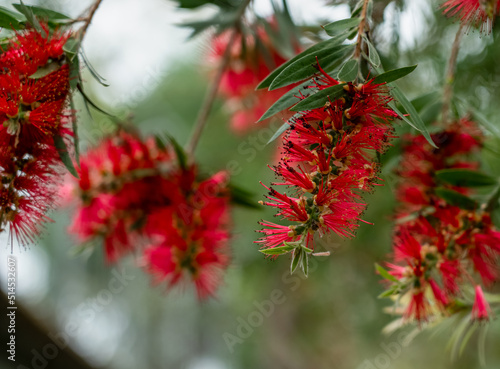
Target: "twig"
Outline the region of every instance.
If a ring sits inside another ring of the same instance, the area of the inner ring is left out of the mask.
[[[367,12],[368,4],[370,0],[364,0],[363,6],[361,14],[361,21],[359,25],[358,32],[358,37],[355,52],[354,54],[354,58],[359,59],[360,55],[361,55],[362,37],[366,27]]]
[[[217,71],[213,82],[207,93],[199,112],[196,122],[193,129],[192,134],[186,147],[186,152],[191,161],[197,146],[203,130],[205,127],[212,108],[224,73],[229,64],[232,46],[236,39],[239,32],[238,24],[246,9],[252,0],[245,0],[236,16],[236,20],[233,26],[233,29],[221,62]]]
[[[86,34],[88,28],[98,8],[102,2],[102,0],[96,0],[89,10],[88,9],[88,14],[89,15],[82,19],[85,21],[85,22],[83,26],[79,29],[79,37],[80,41],[82,41]],[[79,17],[80,20],[83,17]]]
[[[445,127],[448,123],[450,106],[453,93],[453,85],[455,77],[456,66],[460,43],[463,35],[463,30],[464,26],[460,25],[454,40],[447,69],[445,83],[443,91],[442,121],[442,122]]]

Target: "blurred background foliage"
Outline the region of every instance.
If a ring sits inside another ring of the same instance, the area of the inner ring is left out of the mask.
[[[387,336],[380,332],[394,318],[382,312],[388,301],[376,299],[383,290],[373,264],[384,260],[391,249],[391,216],[394,205],[394,178],[390,172],[397,164],[399,140],[394,140],[394,147],[383,159],[386,164],[381,175],[386,184],[365,199],[370,205],[363,219],[375,225],[362,224],[355,240],[350,242],[332,238],[322,243],[333,255],[315,260],[308,279],[295,275],[289,276],[286,256],[277,261],[265,260],[254,243],[258,219],[272,217],[263,210],[235,208],[232,245],[233,259],[217,298],[200,304],[188,285],[185,290],[166,293],[164,286],[152,286],[148,277],[140,270],[139,261],[130,256],[116,265],[106,265],[100,245],[76,255],[75,240],[65,233],[72,213],[71,207],[63,207],[52,214],[53,219],[39,245],[17,252],[20,272],[19,301],[54,332],[62,331],[69,321],[79,327],[71,339],[71,347],[95,367],[128,369],[147,368],[225,369],[230,368],[281,368],[285,369],[328,368],[443,368],[466,369],[478,367],[477,337],[473,337],[460,358],[452,360],[446,345],[452,330],[448,328],[437,334],[426,331],[417,335],[409,345],[397,350],[398,334]],[[398,84],[412,98],[434,92],[439,96],[451,44],[458,26],[440,14],[438,1],[423,0],[374,1],[373,35],[386,69],[417,64],[417,70]],[[85,72],[88,92],[106,109],[123,117],[131,113],[135,123],[143,133],[169,132],[182,143],[186,142],[209,80],[206,60],[208,34],[202,34],[191,48],[170,64],[167,73],[161,73],[145,84],[154,87],[134,96],[134,88],[123,93],[129,98],[119,102]],[[500,175],[498,139],[490,132],[499,132],[498,101],[500,94],[500,50],[498,43],[500,27],[498,22],[491,36],[481,36],[472,30],[464,37],[455,86],[456,112],[479,111],[482,120],[490,124],[489,150],[484,156],[486,166]],[[232,169],[235,183],[255,193],[256,202],[264,192],[258,181],[269,183],[273,178],[266,164],[273,163],[276,147],[264,145],[271,135],[267,127],[259,127],[245,136],[235,136],[228,128],[228,117],[219,99],[196,153],[201,169],[209,173],[225,168]],[[282,291],[285,302],[274,306],[274,312],[231,348],[225,342],[225,332],[236,336],[241,322],[255,319],[256,305],[270,299],[274,290]],[[80,103],[78,112],[83,148],[94,143],[114,126],[109,118],[94,111],[91,117]],[[500,368],[500,327],[497,319],[489,330],[486,348],[487,368]],[[100,303],[99,295],[117,271],[133,276],[133,280],[107,304]],[[73,1],[39,1],[42,6],[76,15]],[[347,16],[346,1],[319,1],[315,3],[339,12],[338,19]],[[178,39],[177,45],[183,45],[186,33],[156,34],[148,35],[159,43],[168,43],[170,37]],[[96,55],[94,66],[100,71],[114,68]],[[440,107],[434,106],[424,115],[429,128]],[[109,2],[117,14],[129,3]],[[124,49],[136,47],[124,39],[118,41]],[[402,136],[409,128],[398,123],[397,133]],[[152,1],[151,7],[163,7],[164,1]],[[91,55],[92,43],[87,39],[86,47]],[[433,99],[425,106],[439,104],[439,99]],[[107,22],[104,16],[93,22]],[[318,25],[303,22],[304,27]],[[90,320],[88,309],[95,312]]]

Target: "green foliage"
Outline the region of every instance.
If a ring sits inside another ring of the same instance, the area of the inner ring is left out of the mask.
[[[445,169],[436,172],[435,174],[437,179],[441,181],[455,186],[464,187],[477,187],[497,185],[499,184],[499,180],[484,173],[473,170],[465,169]]]

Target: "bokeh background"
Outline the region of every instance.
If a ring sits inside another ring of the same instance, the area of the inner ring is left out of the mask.
[[[394,178],[390,169],[397,166],[398,141],[384,159],[386,164],[381,175],[386,184],[365,199],[370,205],[364,219],[375,225],[362,224],[355,240],[349,242],[333,238],[323,241],[322,246],[333,253],[330,257],[316,259],[307,279],[297,275],[289,276],[287,256],[275,261],[265,260],[254,243],[258,219],[272,217],[266,211],[235,207],[232,246],[233,260],[216,299],[200,303],[191,289],[166,293],[165,286],[153,286],[131,256],[116,265],[106,265],[100,247],[77,254],[75,240],[65,232],[72,215],[71,206],[64,206],[50,215],[56,222],[49,225],[39,243],[26,249],[13,245],[18,264],[18,303],[25,308],[18,318],[18,356],[16,365],[3,361],[0,367],[57,368],[151,368],[200,369],[261,368],[305,369],[440,368],[469,369],[478,367],[477,336],[473,337],[458,359],[452,359],[447,343],[457,322],[451,320],[439,331],[423,331],[410,327],[404,330],[406,340],[398,333],[386,335],[381,332],[394,318],[382,311],[390,302],[376,298],[384,289],[374,271],[374,263],[383,261],[391,248],[391,215],[394,205]],[[183,21],[210,14],[210,7],[196,12],[180,11],[168,0],[105,0],[94,19],[84,43],[85,52],[94,66],[108,81],[109,87],[101,87],[84,71],[88,92],[107,110],[123,118],[131,113],[138,128],[145,133],[169,132],[182,143],[186,142],[209,81],[208,33],[188,42],[189,30],[175,26]],[[439,2],[427,0],[387,1],[375,1],[374,15],[378,21],[374,36],[386,68],[418,64],[417,71],[399,83],[412,99],[441,89],[446,61],[458,25],[440,15]],[[464,37],[454,92],[463,101],[454,108],[462,113],[473,107],[481,113],[481,122],[490,136],[489,147],[484,156],[484,166],[500,176],[499,148],[493,134],[499,133],[498,104],[500,93],[500,52],[498,36],[500,30],[497,26],[492,35],[482,37],[472,31]],[[258,126],[246,136],[237,136],[228,129],[228,115],[218,100],[197,151],[197,157],[204,171],[210,173],[233,164],[233,182],[255,193],[255,202],[264,194],[259,181],[270,182],[273,174],[267,167],[276,151],[274,145],[264,145],[272,134],[271,128]],[[345,1],[289,0],[291,12],[297,25],[313,26],[348,17],[352,5]],[[91,117],[80,103],[78,112],[83,150],[112,129],[113,122],[95,111]],[[500,368],[500,325],[496,319],[489,329],[486,346],[486,368]],[[37,4],[77,17],[90,5],[90,1],[64,0],[40,0]],[[5,235],[0,235],[0,253],[1,289],[6,289],[6,260],[10,250]],[[33,361],[37,354],[53,354],[49,346],[57,338],[68,345],[52,359]],[[264,16],[272,13],[269,0],[256,0],[254,9]],[[422,114],[430,127],[439,105],[431,104]],[[119,292],[111,292],[109,284],[117,274],[125,277]],[[406,127],[398,126],[400,136],[408,131]],[[9,7],[12,1],[1,0],[0,4]],[[273,123],[274,130],[282,123]]]

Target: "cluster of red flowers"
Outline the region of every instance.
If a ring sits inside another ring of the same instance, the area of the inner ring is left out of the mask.
[[[436,189],[440,186],[464,195],[469,195],[470,190],[462,187],[440,184],[435,176],[435,172],[444,169],[477,169],[479,163],[470,157],[482,146],[482,136],[475,124],[466,118],[452,124],[445,130],[431,136],[440,149],[433,149],[422,136],[410,136],[404,151],[399,173],[402,178],[397,195],[401,204],[394,239],[394,259],[397,264],[389,264],[390,273],[399,280],[394,287],[402,294],[408,293],[409,301],[404,316],[421,321],[426,320],[429,315],[453,310],[455,299],[461,296],[463,284],[472,283],[476,293],[475,302],[472,313],[474,319],[488,319],[490,311],[482,291],[481,283],[475,281],[473,272],[477,272],[484,286],[489,286],[499,278],[498,262],[500,255],[500,232],[496,230],[486,208],[467,210],[449,204],[438,196]]]
[[[229,237],[228,228],[229,216],[228,211],[229,199],[227,173],[220,172],[205,180],[199,181],[196,166],[182,167],[172,147],[156,137],[144,141],[136,134],[121,130],[82,157],[79,182],[74,189],[80,200],[70,231],[78,235],[82,242],[89,242],[98,238],[104,241],[107,260],[113,262],[130,251],[139,253],[146,268],[158,282],[167,280],[170,286],[177,284],[187,275],[195,284],[200,298],[213,294],[220,280],[222,270],[226,268],[229,261],[227,241]]]
[[[230,53],[229,65],[223,74],[220,86],[220,92],[226,99],[226,106],[231,115],[230,126],[235,133],[243,133],[250,130],[271,105],[292,87],[285,87],[271,91],[263,90],[255,90],[256,86],[273,70],[285,62],[286,60],[276,49],[262,28],[258,28],[255,35],[238,35],[231,48]],[[213,39],[211,60],[215,65],[220,64],[220,60],[225,52],[230,38],[227,33]]]
[[[269,187],[268,201],[263,204],[279,209],[277,215],[295,224],[286,226],[264,221],[260,224],[267,228],[260,231],[265,236],[258,241],[265,248],[279,247],[289,242],[300,243],[309,247],[316,231],[320,236],[332,232],[343,237],[352,237],[357,227],[366,205],[360,202],[360,191],[370,191],[376,183],[379,163],[375,160],[376,153],[384,153],[392,137],[393,129],[390,123],[398,115],[387,106],[391,99],[383,86],[370,80],[363,84],[356,85],[350,82],[345,84],[343,97],[329,102],[323,107],[302,112],[289,121],[290,127],[283,138],[283,151],[280,163],[273,168],[281,182],[273,184],[289,186],[288,194]],[[321,74],[313,80],[312,88],[323,89],[340,84],[320,68]]]
[[[54,137],[67,138],[73,133],[67,126],[71,119],[70,113],[65,111],[69,89],[69,68],[65,58],[63,47],[70,34],[54,32],[50,35],[47,27],[43,26],[42,31],[31,29],[21,32],[9,41],[8,47],[0,55],[0,176],[1,180],[0,195],[0,231],[9,229],[11,240],[15,237],[21,244],[31,242],[40,230],[41,224],[49,220],[45,214],[53,206],[57,191],[56,185],[62,163],[54,141]]]
[[[495,19],[500,13],[500,0],[447,0],[442,6],[445,14],[451,17],[456,17],[460,18],[461,23],[470,27],[478,28],[482,31],[491,32],[492,26]]]

